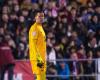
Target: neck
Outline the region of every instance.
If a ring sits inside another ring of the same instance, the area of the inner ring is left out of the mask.
[[[41,25],[43,24],[39,22],[38,22],[35,23]]]

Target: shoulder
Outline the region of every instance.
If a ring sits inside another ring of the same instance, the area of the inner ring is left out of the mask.
[[[36,27],[36,24],[35,23],[31,25],[30,30],[33,29],[37,28]]]
[[[31,32],[35,30],[38,30],[36,29],[37,27],[36,23],[32,24],[34,25],[31,25],[29,32]]]

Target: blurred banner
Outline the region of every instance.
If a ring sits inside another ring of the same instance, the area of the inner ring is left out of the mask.
[[[14,70],[13,80],[34,80],[34,76],[33,76],[30,63],[27,61],[16,61],[16,64]],[[7,78],[8,74],[6,72],[4,80],[8,80],[8,76]]]

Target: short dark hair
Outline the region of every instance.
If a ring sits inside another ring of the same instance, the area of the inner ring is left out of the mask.
[[[35,16],[39,13],[44,13],[43,10],[37,10],[34,12],[34,16]]]

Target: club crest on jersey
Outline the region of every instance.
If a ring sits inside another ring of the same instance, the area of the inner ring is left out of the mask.
[[[35,31],[31,33],[33,34],[31,35],[36,36],[36,32]]]

